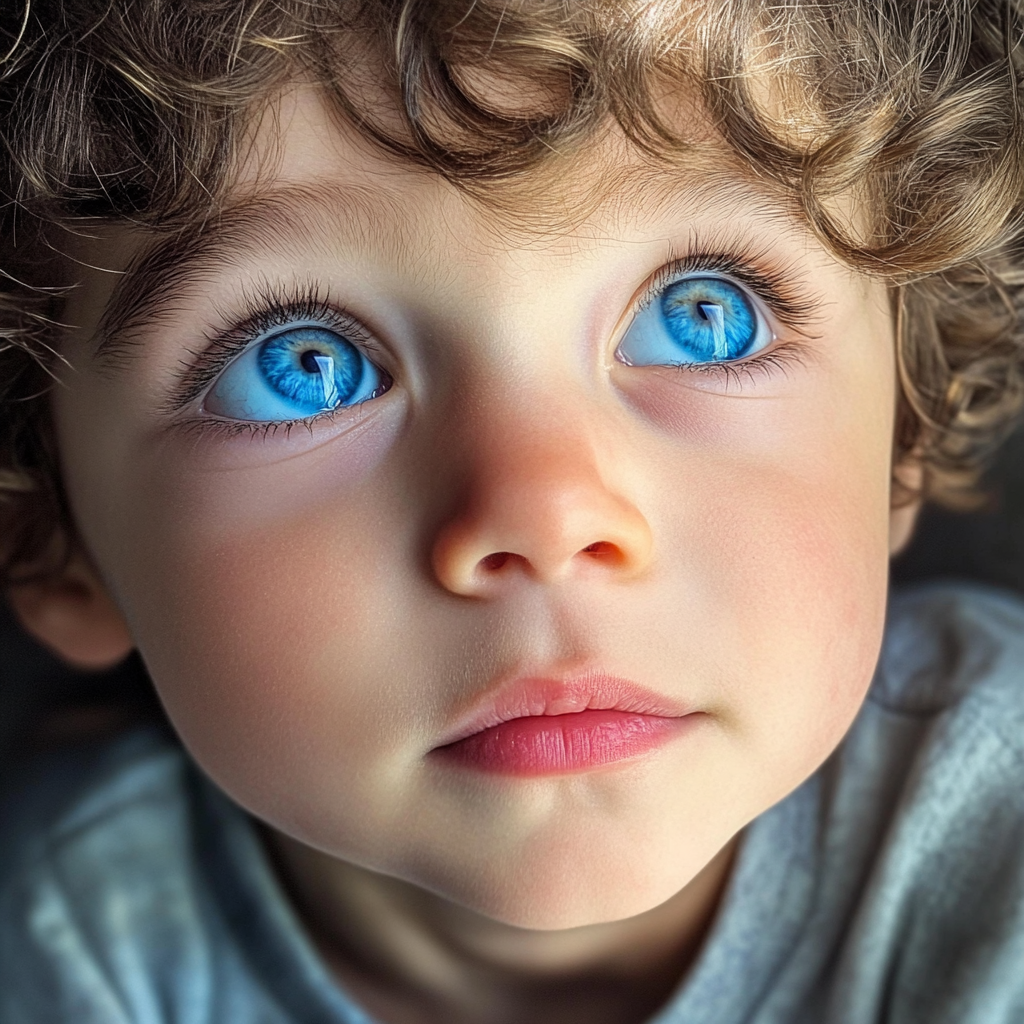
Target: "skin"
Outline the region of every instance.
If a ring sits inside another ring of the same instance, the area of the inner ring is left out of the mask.
[[[68,370],[53,402],[65,480],[83,546],[66,579],[19,590],[12,599],[26,626],[70,660],[99,667],[137,645],[183,742],[210,777],[259,820],[282,879],[328,964],[369,1010],[386,1022],[642,1021],[665,1000],[695,954],[715,912],[743,826],[802,783],[837,746],[860,706],[880,651],[889,555],[908,538],[915,508],[890,509],[891,452],[896,392],[892,321],[886,288],[839,265],[780,202],[764,195],[710,136],[676,169],[650,167],[611,131],[551,179],[549,228],[530,231],[424,171],[395,163],[334,119],[311,86],[288,90],[258,126],[235,188],[238,197],[289,186],[334,188],[321,202],[293,193],[290,228],[213,267],[169,304],[115,365],[95,358],[96,328],[123,267],[148,239],[117,225],[71,246],[81,284],[66,309]],[[368,330],[395,385],[381,397],[305,427],[259,434],[225,432],[196,403],[174,413],[166,406],[185,364],[255,282],[320,283]],[[574,774],[516,780],[445,765],[429,755],[471,700],[504,676],[575,674],[596,669],[632,680],[701,713],[687,734],[635,760]],[[807,313],[798,327],[766,307],[783,367],[733,376],[622,363],[615,354],[645,282],[700,237],[772,274]],[[495,569],[487,555],[511,554]]]

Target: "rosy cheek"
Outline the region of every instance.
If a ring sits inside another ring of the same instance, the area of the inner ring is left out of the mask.
[[[723,708],[752,759],[770,752],[774,761],[787,760],[794,775],[807,774],[838,740],[856,711],[872,673],[882,629],[886,590],[891,402],[876,378],[853,391],[864,398],[836,402],[826,377],[806,382],[799,398],[730,398],[684,388],[676,371],[655,371],[635,393],[636,405],[660,428],[664,447],[659,462],[672,467],[663,491],[673,499],[662,511],[665,522],[684,523],[674,543],[682,561],[690,565],[671,604],[682,622],[705,622],[702,642],[720,667]]]
[[[380,548],[372,531],[355,513],[349,519],[351,530],[339,530],[336,516],[323,514],[271,528],[238,530],[232,540],[207,543],[195,536],[188,545],[176,545],[177,565],[155,574],[165,581],[160,600],[138,609],[140,646],[170,715],[187,745],[210,773],[243,799],[247,792],[262,793],[268,807],[288,801],[284,786],[289,766],[308,761],[354,772],[378,761],[388,748],[377,702],[380,688],[369,660],[379,645],[378,623],[386,616],[381,588],[370,585],[379,566]],[[348,509],[341,503],[332,510],[343,517]]]
[[[291,759],[298,735],[315,735],[344,714],[346,727],[334,730],[355,757],[372,734],[360,720],[360,702],[346,699],[346,680],[361,678],[360,658],[373,649],[373,627],[387,615],[379,582],[383,564],[403,525],[388,518],[388,510],[396,505],[378,471],[391,446],[399,421],[386,421],[385,428],[260,467],[209,470],[185,451],[165,447],[162,458],[140,462],[148,471],[129,485],[136,515],[122,517],[112,565],[137,641],[172,717],[185,739],[215,774],[219,762],[266,763],[274,753]],[[236,729],[224,730],[224,721],[237,723]]]

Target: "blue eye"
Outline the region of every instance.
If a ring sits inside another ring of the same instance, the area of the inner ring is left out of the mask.
[[[388,388],[390,381],[386,374],[369,360],[360,349],[334,331],[319,325],[296,325],[248,347],[223,370],[204,401],[205,411],[236,420],[271,421],[304,419],[343,406],[350,406],[377,396]]]
[[[669,284],[634,318],[620,344],[617,355],[628,364],[636,366],[701,364],[732,361],[754,353],[767,346],[772,339],[772,333],[763,315],[742,287],[724,278],[715,276],[688,276]]]

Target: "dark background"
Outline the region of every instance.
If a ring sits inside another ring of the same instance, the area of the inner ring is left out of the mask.
[[[32,753],[79,737],[115,729],[141,718],[161,718],[160,706],[136,655],[111,673],[72,673],[22,633],[0,601],[0,789],[12,766]],[[987,510],[964,515],[926,506],[911,545],[892,565],[892,580],[897,587],[932,579],[967,579],[1014,590],[1024,596],[1024,427],[1007,442],[985,484],[990,497]]]

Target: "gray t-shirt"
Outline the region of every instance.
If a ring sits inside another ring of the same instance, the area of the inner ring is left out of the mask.
[[[1016,1024],[1024,1023],[1024,603],[981,587],[928,586],[893,598],[882,658],[868,698],[844,743],[810,780],[748,827],[718,916],[697,962],[652,1024]],[[172,740],[156,729],[132,733],[107,746],[68,752],[48,765],[0,814],[0,1024],[373,1024],[346,996],[319,960],[272,872],[250,819],[211,784]]]

